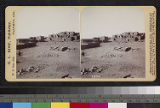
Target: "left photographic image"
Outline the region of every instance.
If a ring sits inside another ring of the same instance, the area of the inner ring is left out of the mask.
[[[68,7],[23,7],[16,12],[16,79],[52,79],[75,78],[80,76],[79,72],[80,70],[80,22],[79,17],[80,13],[79,12],[76,8]]]

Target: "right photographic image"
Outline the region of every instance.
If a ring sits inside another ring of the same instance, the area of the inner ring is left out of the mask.
[[[143,9],[139,7],[88,7],[83,9],[83,11],[81,15],[81,76],[84,78],[100,78],[115,79],[119,78],[123,79],[128,78],[145,78],[146,74],[145,69],[145,19],[145,13]]]

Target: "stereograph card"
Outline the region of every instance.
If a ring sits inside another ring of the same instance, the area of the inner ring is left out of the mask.
[[[134,81],[138,82],[147,81],[154,81],[156,78],[156,8],[153,6],[8,6],[5,11],[5,77],[7,81],[68,81],[74,82],[79,81],[85,82],[90,81],[123,82],[129,82]]]

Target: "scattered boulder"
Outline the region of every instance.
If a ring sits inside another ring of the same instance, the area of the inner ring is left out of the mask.
[[[50,47],[50,50],[55,50],[59,48],[60,47]]]
[[[81,56],[85,56],[85,53],[84,52],[80,53],[83,55]]]
[[[22,75],[26,73],[32,72],[37,73],[41,70],[45,68],[45,65],[41,65],[39,66],[30,66],[27,68],[23,68],[17,71],[17,75]]]
[[[33,72],[37,73],[41,70],[39,68],[35,68],[37,69]]]
[[[93,66],[91,68],[91,72],[96,72],[98,68],[99,67]]]
[[[138,38],[138,37],[135,37],[134,41],[135,40],[136,43],[139,39]]]
[[[29,67],[28,67],[27,71],[29,72],[33,72],[34,68],[33,66]]]
[[[18,56],[22,56],[23,52],[19,50],[18,52]]]
[[[133,48],[129,47],[124,47],[126,48],[122,47],[114,47],[114,50],[120,51],[124,51],[127,52],[131,50],[135,50]]]
[[[18,69],[17,75],[21,75],[20,71]]]
[[[100,68],[97,70],[97,73],[101,73],[103,70],[104,69]]]
[[[16,62],[17,63],[21,63],[18,59]]]
[[[81,71],[81,75],[84,75],[89,73],[90,72],[89,69],[83,68]]]
[[[61,51],[65,51],[69,49],[68,47],[63,47],[62,46]]]
[[[23,69],[18,70],[17,74],[20,75],[22,75],[27,72],[26,69],[22,68]]]
[[[139,48],[132,48],[132,51],[139,51],[141,49]]]
[[[125,52],[127,52],[131,50],[131,47],[126,47],[125,50]]]
[[[67,74],[63,76],[60,78],[65,78],[69,77],[69,74]]]
[[[83,75],[95,72],[99,73],[103,71],[103,69],[96,66],[92,66],[91,68],[83,68],[81,71],[81,75]]]
[[[131,77],[131,74],[129,74],[125,76],[122,78],[126,78]]]
[[[20,70],[21,74],[22,72],[26,72],[26,69],[21,68],[23,69]]]
[[[114,47],[114,50],[120,50],[124,47]]]

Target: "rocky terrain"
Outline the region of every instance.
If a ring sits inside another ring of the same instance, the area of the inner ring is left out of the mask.
[[[24,79],[28,78],[32,79],[33,78],[47,79],[58,78],[69,78],[80,77],[80,65],[79,67],[80,61],[80,46],[79,42],[71,42],[73,41],[65,42],[55,42],[49,41],[51,42],[38,42],[36,47],[27,48],[23,49],[17,50],[17,78],[21,78]]]
[[[111,37],[110,38],[106,36],[100,37],[96,37],[92,39],[81,39],[81,52],[80,49],[80,38],[78,33],[72,32],[62,32],[55,35],[51,35],[47,38],[42,36],[38,37],[33,37],[29,39],[18,39],[17,42],[17,56],[17,78],[22,79],[31,79],[35,78],[40,79],[52,79],[59,78],[57,79],[66,78],[145,78],[145,34],[143,33],[133,32],[135,33],[128,32],[118,35]],[[31,45],[31,43],[35,43],[35,46]],[[27,48],[26,45],[30,45]]]
[[[82,49],[81,65],[81,74],[83,78],[144,78],[145,76],[145,42],[124,42],[120,43],[116,42],[108,42],[106,43],[101,43],[100,47],[91,48],[83,50]]]

